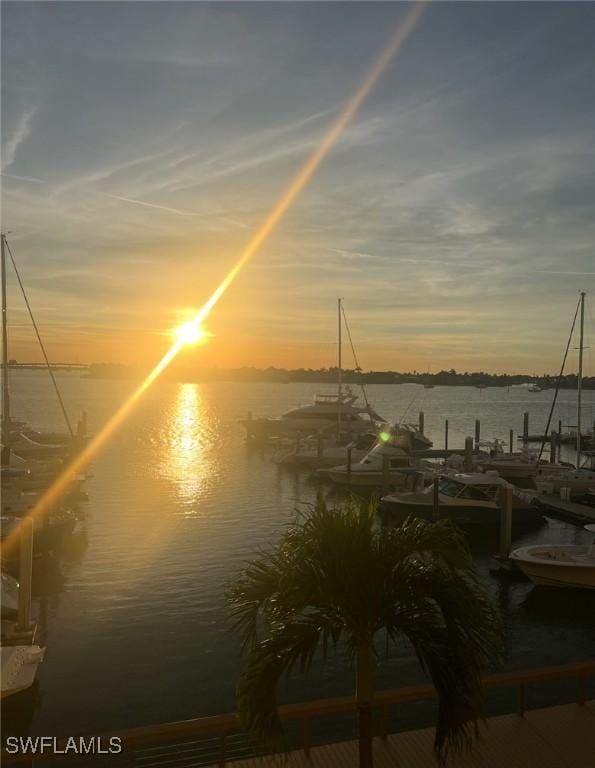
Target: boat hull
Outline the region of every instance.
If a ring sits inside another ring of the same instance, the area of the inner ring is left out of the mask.
[[[435,514],[432,502],[425,503],[403,500],[394,500],[383,498],[381,502],[381,510],[391,515],[391,519],[401,522],[410,516],[423,518],[431,521],[447,518],[459,525],[465,526],[500,525],[500,508],[493,506],[472,506],[456,504],[440,504],[438,517]],[[542,512],[532,507],[521,507],[513,510],[512,524],[534,524],[542,522],[543,518]]]
[[[515,560],[515,563],[534,584],[542,586],[559,587],[570,587],[595,590],[595,568],[591,568],[578,566],[566,566],[563,568],[537,563],[531,563]]]

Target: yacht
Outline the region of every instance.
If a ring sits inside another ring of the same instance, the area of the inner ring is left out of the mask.
[[[499,522],[500,518],[499,494],[502,488],[510,487],[509,483],[495,473],[455,473],[440,476],[438,489],[439,497],[440,516],[448,518],[461,525],[479,525]],[[434,519],[434,504],[433,485],[429,485],[421,491],[389,494],[381,498],[381,508],[401,520],[411,515],[428,519]],[[542,520],[542,514],[520,497],[513,495],[513,522],[536,522]]]
[[[509,556],[512,562],[519,567],[534,584],[546,586],[595,589],[595,538],[590,545],[539,545],[520,548],[513,551]],[[595,534],[595,524],[589,524],[584,527],[589,532]]]
[[[311,404],[291,409],[278,418],[249,418],[239,421],[245,428],[250,439],[260,440],[294,433],[314,434],[319,432],[328,433],[335,431],[356,435],[378,429],[386,422],[375,411],[357,403],[358,398],[348,388],[340,393],[315,395]]]

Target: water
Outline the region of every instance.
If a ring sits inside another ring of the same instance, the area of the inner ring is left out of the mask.
[[[47,650],[31,710],[14,714],[20,727],[38,734],[94,733],[235,710],[234,689],[240,667],[239,644],[227,625],[223,595],[224,583],[261,547],[277,540],[299,502],[313,500],[317,486],[308,475],[280,469],[267,454],[248,449],[237,420],[250,410],[256,415],[274,415],[310,399],[319,386],[302,384],[233,383],[181,384],[163,381],[156,384],[94,462],[87,488],[90,497],[80,528],[60,564],[39,582],[35,607]],[[496,541],[482,537],[472,545],[482,577],[504,612],[508,629],[506,669],[518,669],[590,658],[595,646],[595,596],[578,593],[543,593],[524,582],[501,581],[489,573]],[[475,418],[482,421],[482,438],[507,440],[510,427],[520,432],[524,410],[531,413],[531,432],[544,428],[552,392],[529,394],[525,389],[423,388],[412,385],[369,386],[370,401],[386,419],[400,419],[409,404],[408,418],[414,422],[420,409],[425,411],[426,433],[441,447],[445,417],[450,421],[450,446],[463,446],[464,436],[473,434]],[[88,411],[90,433],[96,432],[133,388],[132,382],[85,379],[73,374],[60,374],[60,385],[75,421],[81,409]],[[13,409],[41,429],[62,429],[60,415],[45,374],[25,371],[13,375]],[[341,654],[290,681],[281,693],[285,701],[347,694],[353,689],[352,676]],[[423,680],[410,648],[403,644],[379,665],[378,686],[388,688]],[[574,526],[551,520],[542,528],[515,539],[516,546],[535,541],[584,542],[588,535]],[[575,392],[561,392],[554,423],[575,424]],[[593,421],[594,392],[586,392],[585,425]]]

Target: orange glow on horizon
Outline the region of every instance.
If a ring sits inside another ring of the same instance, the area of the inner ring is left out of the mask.
[[[59,475],[27,515],[34,520],[49,511],[66,491],[73,480],[88,466],[92,459],[126,418],[141,397],[191,339],[202,333],[201,325],[243,268],[265,241],[308,182],[347,126],[352,120],[366,97],[393,58],[415,28],[425,8],[426,3],[418,3],[413,6],[387,44],[354,95],[347,103],[320,143],[286,189],[255,233],[236,262],[192,320],[181,327],[186,330],[176,333],[176,340],[143,382],[109,419],[99,432]],[[18,536],[18,528],[7,537],[3,547],[10,547]]]

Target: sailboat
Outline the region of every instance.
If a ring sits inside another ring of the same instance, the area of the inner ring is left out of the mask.
[[[350,385],[343,386],[342,351],[342,333],[343,317],[342,300],[338,298],[338,347],[337,390],[333,393],[316,394],[311,404],[305,405],[290,409],[278,418],[253,418],[249,415],[247,419],[239,420],[246,430],[248,438],[257,441],[264,441],[269,438],[300,433],[305,435],[322,433],[327,434],[346,435],[350,438],[366,432],[375,431],[387,422],[372,409],[364,393],[365,405],[359,405],[357,396],[352,391]]]

